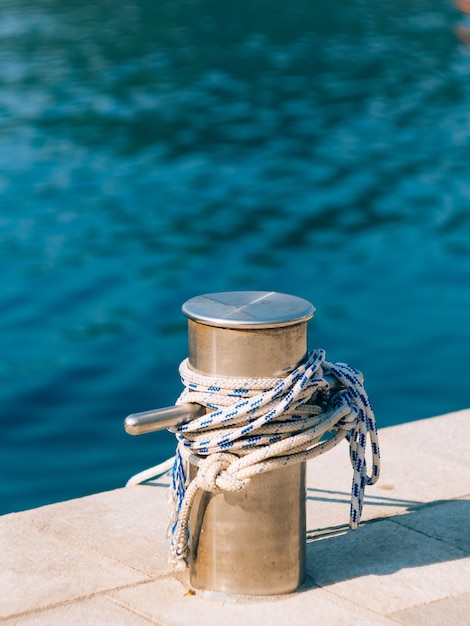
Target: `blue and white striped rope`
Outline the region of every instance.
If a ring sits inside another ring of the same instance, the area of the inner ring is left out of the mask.
[[[307,359],[285,378],[219,378],[204,376],[191,369],[187,359],[180,366],[181,379],[185,388],[176,404],[195,402],[207,407],[211,412],[176,429],[178,444],[172,473],[170,535],[171,554],[169,559],[175,566],[184,568],[188,562],[189,542],[189,515],[197,491],[237,491],[245,488],[253,476],[288,465],[309,460],[331,449],[346,437],[349,442],[353,477],[350,514],[350,528],[356,529],[360,521],[365,485],[375,483],[379,476],[379,445],[374,415],[359,373],[347,364],[326,362],[324,350],[316,350],[308,355]],[[341,382],[341,389],[332,394],[329,382],[323,377],[327,371]],[[369,436],[372,455],[372,473],[367,476],[366,449]],[[190,483],[188,479],[189,462],[199,467],[196,476]],[[321,440],[329,432],[328,438]]]

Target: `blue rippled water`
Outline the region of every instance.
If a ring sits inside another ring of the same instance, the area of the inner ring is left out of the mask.
[[[326,348],[328,359],[346,361],[362,370],[380,427],[470,407],[468,368],[470,340],[470,54],[453,34],[460,15],[444,0],[391,1],[342,0],[330,5],[314,1],[243,0],[228,6],[216,0],[129,0],[115,4],[107,1],[3,0],[0,4],[0,311],[0,512],[18,510],[123,485],[130,475],[173,454],[174,441],[168,432],[132,438],[123,433],[122,420],[129,413],[172,404],[180,391],[177,363],[186,356],[186,321],[179,308],[186,299],[206,292],[246,289],[277,290],[308,298],[318,309],[310,328],[310,346]]]

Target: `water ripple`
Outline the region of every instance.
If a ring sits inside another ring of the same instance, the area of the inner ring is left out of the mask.
[[[332,359],[349,361],[367,373],[368,387],[382,425],[470,406],[470,398],[465,377],[469,331],[470,234],[468,164],[470,160],[470,56],[453,34],[458,15],[449,3],[418,0],[412,4],[358,0],[332,5],[301,0],[294,5],[265,0],[227,5],[206,0],[114,3],[88,0],[77,2],[6,0],[0,5],[0,259],[2,278],[0,331],[1,423],[11,447],[1,454],[10,471],[10,482],[0,484],[5,511],[121,485],[127,476],[173,452],[165,435],[132,442],[123,435],[120,421],[127,413],[172,403],[180,391],[176,365],[188,350],[181,302],[198,293],[232,289],[277,289],[312,299],[319,311],[313,322],[312,343],[326,348]],[[442,368],[452,364],[453,380],[442,390]],[[57,481],[57,474],[83,476],[84,482]]]

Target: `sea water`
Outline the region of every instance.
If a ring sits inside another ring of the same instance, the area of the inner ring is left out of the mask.
[[[309,346],[325,348],[328,360],[348,362],[363,371],[379,428],[470,407],[470,54],[454,33],[460,14],[445,0],[388,1],[342,0],[338,2],[253,0],[226,4],[213,0],[39,1],[3,0],[0,4],[0,506],[5,513],[122,486],[129,476],[174,454],[174,438],[168,431],[129,438],[121,426],[126,414],[173,404],[181,390],[177,364],[187,355],[187,327],[180,305],[193,295],[230,290],[276,290],[311,300],[318,310],[309,327]]]

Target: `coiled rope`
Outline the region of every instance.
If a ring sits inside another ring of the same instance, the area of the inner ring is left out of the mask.
[[[305,361],[285,378],[219,378],[204,376],[191,369],[187,359],[180,364],[180,375],[185,388],[176,404],[195,402],[207,407],[211,412],[177,428],[175,432],[178,444],[172,472],[171,497],[172,510],[170,522],[170,562],[179,570],[187,565],[189,552],[189,516],[198,489],[216,493],[220,491],[238,491],[245,488],[253,476],[285,466],[306,461],[330,450],[345,438],[349,441],[351,462],[353,469],[350,512],[350,528],[356,529],[360,521],[365,486],[376,483],[380,469],[380,456],[375,418],[359,372],[347,364],[327,362],[325,351],[320,349],[310,353]],[[324,376],[327,372],[339,380],[343,388],[333,393]],[[367,475],[366,448],[369,436],[372,456],[372,473]],[[188,462],[198,466],[198,472],[194,479],[188,484]]]

